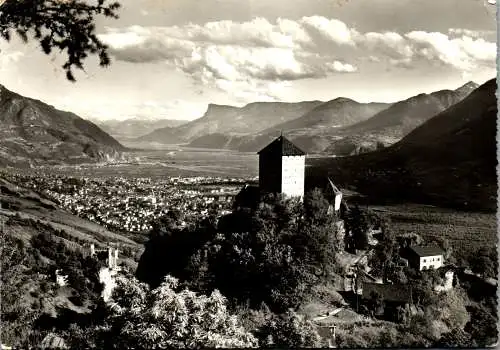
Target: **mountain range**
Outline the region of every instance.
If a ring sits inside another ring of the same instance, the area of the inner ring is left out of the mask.
[[[253,103],[240,108],[230,106],[210,105],[203,117],[180,126],[159,129],[137,140],[164,143],[185,143],[193,147],[227,149],[248,152],[256,152],[282,132],[297,145],[309,153],[325,153],[339,156],[362,153],[385,147],[396,142],[412,130],[440,112],[463,99],[479,85],[470,82],[454,90],[443,90],[427,94],[421,94],[392,104],[386,103],[362,103],[342,97],[325,102],[316,101],[293,103]]]
[[[413,130],[398,142],[384,149],[355,156],[334,158],[312,159],[307,166],[308,186],[322,186],[327,176],[331,177],[339,185],[352,188],[377,200],[389,199],[406,200],[450,206],[471,210],[496,210],[497,179],[496,174],[496,123],[498,108],[495,94],[497,87],[496,80],[492,79],[476,89],[461,101],[449,107]]]
[[[188,122],[184,120],[168,119],[152,119],[137,117],[125,120],[111,119],[106,120],[96,119],[89,119],[103,130],[118,140],[129,141],[150,133],[158,129],[176,127]]]
[[[342,128],[337,132],[343,137],[331,143],[329,147],[325,149],[325,153],[340,155],[357,154],[376,149],[385,147],[397,141],[428,120],[444,110],[460,101],[467,96],[475,89],[480,86],[473,82],[469,82],[455,90],[442,90],[427,94],[420,94],[399,102],[395,103],[388,108],[378,113],[366,120],[356,124]]]
[[[85,162],[93,162],[114,159],[121,156],[121,152],[127,149],[93,123],[83,119],[72,113],[58,110],[54,107],[37,100],[25,97],[10,91],[0,84],[0,122],[2,126],[0,130],[0,165],[23,166],[42,164],[78,163]]]
[[[294,119],[322,103],[321,101],[307,101],[295,103],[273,102],[261,102],[251,103],[241,107],[210,104],[202,117],[182,125],[178,127],[158,129],[151,133],[137,139],[137,141],[150,141],[168,144],[183,143],[188,143],[200,137],[205,137],[212,134],[222,134],[229,137],[234,136],[240,136],[252,134],[260,132],[274,125]]]

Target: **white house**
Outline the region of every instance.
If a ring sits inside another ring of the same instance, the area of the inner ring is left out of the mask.
[[[420,271],[430,269],[436,269],[442,267],[444,263],[444,253],[442,249],[438,247],[434,246],[412,246],[409,250],[409,262],[410,266]]]

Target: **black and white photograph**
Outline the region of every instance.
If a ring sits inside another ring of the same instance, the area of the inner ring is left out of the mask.
[[[498,346],[498,256],[497,45],[497,4],[495,0],[0,0],[0,349],[323,348],[351,349],[494,348]]]

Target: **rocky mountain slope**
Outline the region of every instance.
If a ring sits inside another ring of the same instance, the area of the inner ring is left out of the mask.
[[[421,94],[396,103],[366,120],[340,129],[338,133],[341,137],[325,149],[325,153],[340,155],[358,154],[385,147],[399,140],[417,127],[434,116],[460,101],[479,86],[474,82],[470,82],[454,90],[442,90],[427,94]]]
[[[11,91],[0,85],[0,164],[22,166],[46,164],[92,162],[105,160],[119,157],[121,152],[126,150],[121,144],[93,123],[83,119],[72,113],[58,110],[40,101],[22,96]]]
[[[385,149],[356,156],[337,158],[313,159],[307,167],[308,185],[313,186],[321,184],[327,175],[343,186],[350,186],[362,193],[369,195],[375,202],[386,198],[396,200],[408,200],[425,203],[444,205],[471,210],[496,210],[497,181],[496,176],[496,121],[497,117],[496,80],[492,79],[476,89],[467,97],[422,124],[397,143]]]
[[[299,118],[280,124],[266,130],[270,132],[278,130],[286,130],[287,132],[304,129],[319,129],[325,131],[340,127],[344,127],[358,123],[368,119],[379,112],[389,107],[391,104],[383,103],[360,103],[348,98],[339,97],[333,100],[323,103],[309,111]]]
[[[198,147],[230,149],[248,152],[256,152],[270,142],[283,131],[287,136],[301,147],[309,152],[320,151],[329,145],[330,141],[330,135],[336,128],[353,124],[357,122],[365,120],[389,106],[389,104],[379,103],[360,103],[350,99],[344,98],[339,98],[319,104],[318,105],[297,118],[273,125],[260,132],[248,135],[240,136],[232,136],[219,133],[204,135],[191,141],[190,145]]]
[[[163,143],[167,144],[186,143],[200,137],[212,134],[223,134],[229,136],[238,136],[257,133],[274,125],[297,118],[322,103],[319,101],[307,101],[298,103],[266,102],[258,102],[239,107],[210,104],[202,117],[178,127],[158,129],[151,133],[142,137],[138,138],[138,141],[146,141]]]

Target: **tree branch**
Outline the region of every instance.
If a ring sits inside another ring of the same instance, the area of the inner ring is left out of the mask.
[[[96,36],[95,22],[96,16],[101,16],[118,19],[117,11],[120,7],[119,3],[106,0],[97,0],[93,5],[86,3],[86,0],[0,0],[0,36],[9,42],[13,31],[26,43],[31,35],[40,43],[43,53],[50,54],[53,48],[57,48],[66,53],[67,59],[62,67],[66,72],[68,80],[75,81],[72,68],[83,69],[83,62],[89,54],[98,56],[100,66],[105,67],[110,64],[107,48]]]

